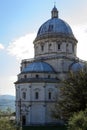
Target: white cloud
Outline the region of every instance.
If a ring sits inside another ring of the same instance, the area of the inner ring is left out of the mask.
[[[77,40],[78,40],[77,49],[77,56],[83,60],[87,60],[87,25],[77,25],[79,26],[74,26],[73,29],[74,34]]]
[[[4,47],[0,42],[0,50],[3,50],[4,48]]]
[[[13,83],[16,81],[17,81],[17,76],[16,76],[12,75],[14,76],[9,76],[9,81]]]
[[[23,59],[32,58],[34,55],[34,51],[33,40],[35,39],[36,33],[30,33],[32,34],[28,34],[19,38],[14,41],[10,43],[9,44],[8,49],[7,49],[11,55],[16,56],[17,59]],[[75,36],[78,41],[77,48],[77,56],[82,59],[85,60],[87,60],[87,25],[79,25],[77,26],[72,26],[73,31]]]
[[[10,54],[14,56],[16,56],[17,59],[21,59],[32,58],[34,56],[34,52],[33,41],[35,38],[36,34],[34,33],[30,33],[32,34],[28,34],[19,38],[15,40],[10,43],[9,44],[8,48],[7,49],[9,53]]]
[[[15,95],[15,87],[14,82],[18,81],[17,80],[17,76],[12,75],[6,76],[1,76],[0,74],[0,85],[1,83],[0,90],[0,95],[5,94]],[[5,81],[5,82],[4,83],[4,81]]]

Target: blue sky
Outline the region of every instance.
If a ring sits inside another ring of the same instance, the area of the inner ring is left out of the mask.
[[[0,0],[0,61],[0,94],[10,94],[15,95],[15,91],[14,82],[16,81],[17,75],[20,71],[20,65],[21,59],[28,58],[32,58],[34,55],[33,45],[33,41],[40,26],[51,17],[51,11],[54,5],[54,2],[56,2],[56,7],[58,8],[59,12],[59,17],[64,20],[71,26],[72,30],[78,41],[77,52],[77,56],[82,59],[87,60],[87,44],[86,46],[87,38],[87,0],[81,1],[83,0],[30,0]]]

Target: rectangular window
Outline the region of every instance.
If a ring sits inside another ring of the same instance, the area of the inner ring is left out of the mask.
[[[37,92],[35,92],[35,99],[38,99],[39,97],[39,93]]]
[[[25,100],[26,98],[26,92],[23,92],[22,96]]]
[[[44,47],[45,46],[41,45],[41,51],[44,51]]]
[[[48,93],[48,98],[51,99],[51,92]]]
[[[60,50],[60,44],[58,44],[58,50]]]

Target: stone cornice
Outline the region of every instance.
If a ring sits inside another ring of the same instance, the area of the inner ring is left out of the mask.
[[[65,56],[53,55],[54,56],[49,56],[43,57],[39,58],[41,57],[37,58],[27,59],[22,60],[22,63],[31,63],[37,61],[42,61],[52,59],[68,59],[72,61],[74,60],[75,61],[79,61],[79,58],[77,57],[73,57]]]
[[[27,78],[25,79],[23,78],[19,80],[14,83],[17,84],[24,83],[22,84],[27,83],[32,83],[30,82],[37,83],[41,83],[39,82],[43,83],[41,82],[52,83],[56,83],[60,82],[60,80],[55,78]]]
[[[64,38],[68,39],[73,40],[77,43],[78,42],[76,38],[74,36],[65,34],[57,33],[49,33],[48,35],[48,33],[44,35],[41,35],[37,37],[36,38],[33,43],[35,43],[40,40],[41,40],[45,39],[43,40],[47,39],[49,40],[50,39],[55,39],[53,40],[57,39],[55,40],[62,38],[60,39]]]

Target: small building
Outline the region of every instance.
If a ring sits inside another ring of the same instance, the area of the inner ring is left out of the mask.
[[[82,68],[84,64],[83,63],[76,55],[77,44],[77,40],[74,35],[71,28],[68,23],[67,23],[63,20],[59,18],[59,13],[55,5],[51,12],[51,18],[41,25],[37,33],[37,35],[33,43],[34,47],[35,55],[33,59],[30,59],[22,60],[21,65],[21,70],[19,75],[18,73],[18,79],[15,83],[16,91],[16,120],[18,124],[27,125],[38,125],[51,124],[58,123],[59,121],[53,118],[51,114],[52,109],[54,104],[56,101],[56,96],[58,96],[59,92],[59,88],[61,85],[61,81],[66,78],[69,71],[71,68],[74,72],[75,71]]]

